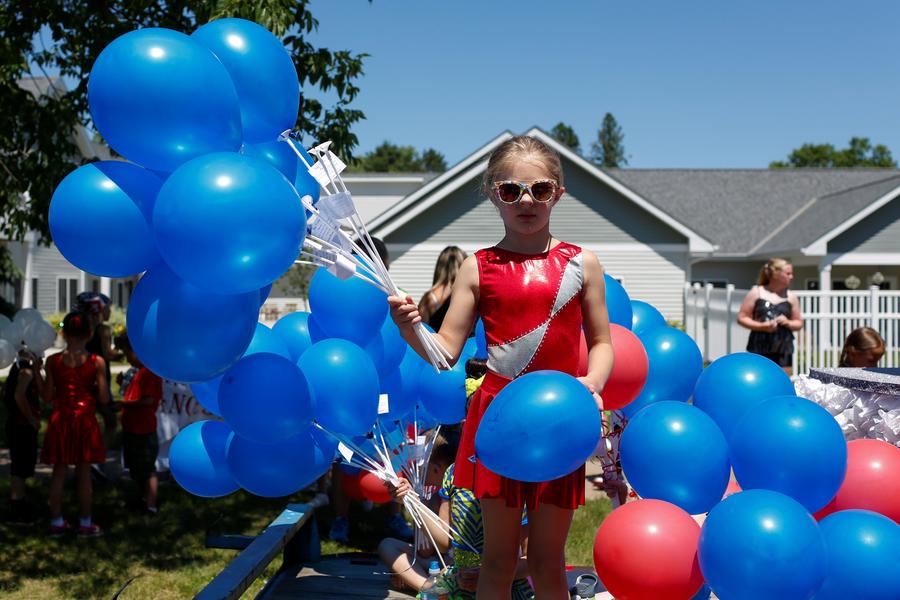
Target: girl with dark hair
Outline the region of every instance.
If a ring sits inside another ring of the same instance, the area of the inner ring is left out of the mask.
[[[41,462],[54,465],[49,493],[50,520],[50,535],[56,537],[66,534],[72,528],[62,517],[62,495],[69,465],[75,465],[80,512],[78,535],[82,537],[94,537],[102,534],[101,529],[92,520],[91,513],[92,501],[91,464],[105,461],[104,443],[96,417],[97,402],[106,403],[109,397],[104,358],[86,351],[85,346],[92,333],[89,317],[82,313],[73,312],[65,316],[62,328],[67,347],[64,351],[49,358],[47,362],[46,379],[42,391],[45,401],[52,402],[54,407],[48,426],[41,455]]]

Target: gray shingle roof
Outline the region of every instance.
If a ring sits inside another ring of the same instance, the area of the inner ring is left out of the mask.
[[[716,255],[746,255],[760,253],[764,241],[765,250],[794,250],[807,245],[851,216],[893,187],[900,185],[900,169],[779,169],[725,170],[607,169],[606,172],[672,216],[719,246]],[[770,235],[780,228],[785,235]]]

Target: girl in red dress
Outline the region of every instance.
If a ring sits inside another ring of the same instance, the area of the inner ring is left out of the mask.
[[[53,402],[54,409],[49,421],[40,461],[53,466],[49,497],[51,519],[50,536],[60,536],[69,531],[70,525],[63,520],[61,508],[62,494],[69,465],[75,465],[80,509],[80,521],[78,532],[80,536],[101,536],[101,530],[91,519],[92,487],[90,472],[91,463],[102,463],[105,459],[103,440],[95,414],[98,400],[104,404],[108,398],[108,385],[103,358],[86,352],[85,345],[93,333],[87,316],[81,313],[68,313],[63,322],[63,333],[66,343],[66,350],[47,359],[46,381],[43,391],[45,400]]]
[[[535,138],[521,136],[510,139],[493,152],[484,175],[483,190],[499,211],[506,234],[496,246],[479,251],[465,260],[455,283],[448,312],[437,337],[457,359],[478,315],[483,319],[488,347],[488,372],[480,389],[472,397],[456,462],[455,486],[472,489],[482,502],[485,541],[477,598],[494,600],[509,597],[519,553],[519,532],[522,506],[527,507],[529,527],[528,567],[537,599],[560,600],[569,599],[565,574],[564,549],[574,510],[584,503],[584,467],[555,481],[532,483],[510,480],[488,470],[475,456],[474,441],[478,425],[491,400],[513,379],[531,371],[553,369],[576,376],[580,332],[583,326],[589,349],[588,375],[579,378],[603,407],[596,390],[601,390],[613,364],[602,267],[593,253],[554,238],[549,230],[550,213],[565,191],[560,160],[556,152]],[[391,312],[405,339],[421,356],[426,356],[412,329],[422,319],[412,298],[390,297]]]

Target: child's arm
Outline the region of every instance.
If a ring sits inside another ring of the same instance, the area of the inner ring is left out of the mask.
[[[514,576],[515,580],[528,578],[527,556],[528,540],[528,525],[523,525],[520,530],[520,557],[518,561]]]
[[[595,395],[603,389],[613,365],[613,354],[607,310],[605,300],[605,288],[603,270],[596,256],[591,251],[583,250],[584,258],[584,295],[582,301],[582,308],[584,331],[588,349],[588,374],[578,379]]]
[[[38,389],[39,396],[41,397],[45,404],[52,404],[53,402],[55,392],[55,388],[52,376],[52,372],[50,368],[50,361],[48,360],[47,364],[46,375],[41,386]]]
[[[98,401],[105,406],[109,401],[109,387],[105,369],[105,362],[103,358],[99,356],[95,356],[95,361],[97,372],[96,378],[98,389]]]
[[[451,366],[456,363],[476,319],[477,294],[479,280],[477,263],[475,256],[470,256],[462,264],[453,287],[450,306],[441,328],[436,334],[437,339],[450,353],[454,358],[449,361]],[[423,320],[418,308],[409,295],[405,299],[391,295],[388,299],[392,318],[399,328],[402,336],[418,354],[427,360],[427,354],[415,334],[414,325]]]
[[[40,429],[40,417],[34,414],[31,407],[28,402],[26,395],[27,388],[32,379],[32,369],[23,369],[19,371],[16,388],[14,394],[16,404],[20,412],[36,431]]]

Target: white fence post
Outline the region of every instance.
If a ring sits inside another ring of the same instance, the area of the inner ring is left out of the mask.
[[[695,342],[699,339],[698,336],[698,328],[699,314],[698,305],[700,285],[699,283],[695,283],[692,285],[693,305],[693,314],[694,318],[693,329],[693,338]]]
[[[704,296],[703,329],[704,336],[703,359],[705,363],[709,361],[710,335],[710,324],[709,319],[711,295],[713,288],[713,284],[708,283],[705,285]]]
[[[880,290],[878,286],[872,285],[870,288],[870,327],[878,331],[879,329],[879,306]]]
[[[726,354],[732,354],[732,329],[736,317],[732,310],[732,301],[735,288],[734,284],[726,284],[726,291],[725,301],[726,311]]]

